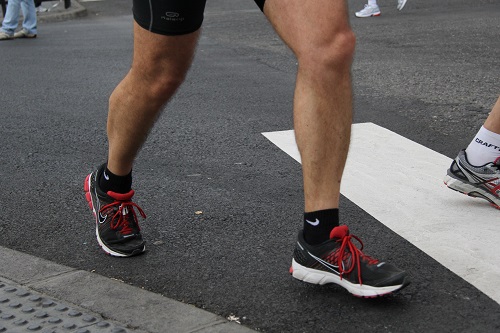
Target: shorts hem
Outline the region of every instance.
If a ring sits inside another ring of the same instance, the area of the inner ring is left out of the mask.
[[[134,14],[134,19],[136,23],[144,29],[153,33],[163,35],[169,36],[173,36],[186,35],[197,31],[201,28],[202,24],[202,22],[194,27],[189,29],[184,30],[174,31],[170,30],[170,31],[159,29],[154,27],[151,27],[149,22],[147,23],[139,21],[135,15]]]

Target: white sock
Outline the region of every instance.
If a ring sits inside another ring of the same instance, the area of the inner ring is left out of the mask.
[[[500,134],[495,133],[488,130],[482,126],[474,138],[469,145],[466,150],[467,158],[470,163],[475,166],[481,166],[494,161],[500,157]]]
[[[368,0],[368,5],[371,6],[377,6],[377,0]]]

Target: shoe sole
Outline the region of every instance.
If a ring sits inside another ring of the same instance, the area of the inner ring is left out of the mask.
[[[374,14],[368,15],[358,15],[356,12],[355,16],[359,18],[361,18],[376,17],[381,16],[381,12],[379,12]]]
[[[96,237],[99,245],[104,252],[111,256],[118,257],[129,257],[141,254],[147,249],[144,245],[142,249],[134,250],[132,253],[128,254],[117,252],[109,248],[105,244],[101,239],[99,235],[98,228],[98,223],[97,213],[94,207],[93,198],[92,194],[90,192],[90,185],[92,173],[86,177],[84,184],[85,197],[92,212],[94,216],[96,224]]]
[[[400,290],[409,285],[409,282],[405,280],[404,284],[382,287],[375,287],[351,283],[345,279],[341,279],[338,275],[331,273],[310,268],[301,265],[293,259],[290,271],[293,277],[304,282],[321,285],[332,283],[336,284],[346,289],[350,293],[355,296],[363,298],[374,298],[390,294]]]
[[[405,0],[404,0],[402,4],[397,6],[397,9],[401,11],[404,7],[407,1]]]
[[[483,199],[489,202],[491,206],[495,208],[500,210],[500,200],[492,194],[487,192],[483,189],[479,188],[475,185],[465,182],[459,179],[453,177],[447,174],[444,179],[444,184],[449,188],[453,190],[469,196],[474,198],[478,198]]]

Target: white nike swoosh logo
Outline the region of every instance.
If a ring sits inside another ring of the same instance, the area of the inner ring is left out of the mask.
[[[308,253],[309,255],[316,260],[325,267],[334,273],[338,275],[340,275],[337,264],[336,266],[320,258],[313,255],[309,252]],[[342,261],[342,266],[344,266],[344,264]]]
[[[103,171],[104,178],[109,181],[109,176],[105,173],[107,172]]]
[[[306,222],[313,226],[315,226],[319,225],[320,221],[316,218],[317,219],[313,222],[310,221],[306,219]]]
[[[96,191],[94,191],[96,200],[97,207],[94,207],[98,209],[96,209],[98,220],[98,221],[100,224],[104,223],[107,217],[107,213],[106,215],[102,215],[102,214],[100,211],[101,207],[100,202],[98,198],[98,195]]]
[[[107,215],[105,215],[103,216],[100,211],[98,215],[98,220],[100,224],[104,223],[107,217]]]

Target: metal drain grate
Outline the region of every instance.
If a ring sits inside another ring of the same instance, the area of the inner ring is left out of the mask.
[[[66,305],[58,301],[49,298],[43,295],[23,287],[14,285],[0,280],[0,333],[109,333],[132,333],[133,331],[124,328],[110,321],[103,320],[99,315],[88,313],[72,305]]]

